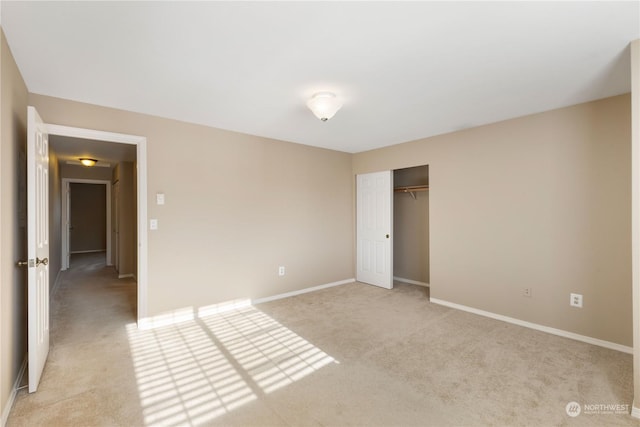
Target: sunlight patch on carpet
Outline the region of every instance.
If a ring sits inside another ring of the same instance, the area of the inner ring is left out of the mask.
[[[144,330],[131,323],[127,329],[145,424],[149,426],[199,426],[256,400],[260,397],[293,383],[332,363],[338,363],[335,359],[259,310],[249,304],[235,303],[216,310],[201,310],[191,319]]]

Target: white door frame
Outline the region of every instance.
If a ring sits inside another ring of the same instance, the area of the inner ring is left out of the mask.
[[[88,140],[88,142],[95,141],[111,142],[135,145],[137,156],[137,169],[136,173],[137,183],[137,207],[138,259],[137,284],[137,318],[138,324],[147,317],[148,257],[147,212],[147,156],[146,147],[147,141],[146,137],[79,128],[52,124],[45,124],[46,128],[49,135],[65,136]]]
[[[111,181],[105,180],[82,179],[70,178],[62,178],[62,192],[63,196],[62,217],[62,255],[61,270],[65,270],[69,268],[70,240],[69,226],[70,208],[69,204],[70,184],[74,183],[85,184],[100,184],[105,185],[106,203],[106,266],[112,266],[111,255]]]

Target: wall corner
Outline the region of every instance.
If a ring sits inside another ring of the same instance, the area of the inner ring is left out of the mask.
[[[637,404],[640,400],[640,39],[630,43],[631,59],[631,102],[632,130],[631,134],[632,190],[632,290],[633,322],[633,379],[634,403],[632,413],[635,417],[640,418],[640,410]]]

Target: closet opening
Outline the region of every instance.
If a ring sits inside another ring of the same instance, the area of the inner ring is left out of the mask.
[[[394,285],[402,286],[407,284],[421,286],[429,299],[430,267],[429,238],[429,165],[419,166],[393,170],[394,195],[393,200],[393,227],[394,231],[393,248],[393,275]]]

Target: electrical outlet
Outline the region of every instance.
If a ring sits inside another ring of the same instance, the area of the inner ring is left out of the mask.
[[[532,297],[532,288],[524,288],[523,296],[526,297]]]
[[[581,308],[583,307],[583,295],[581,294],[577,294],[571,293],[570,296],[570,306]]]
[[[280,276],[284,276],[285,274],[285,268],[284,266],[280,266],[278,270],[278,275]]]

